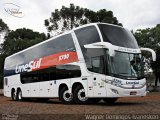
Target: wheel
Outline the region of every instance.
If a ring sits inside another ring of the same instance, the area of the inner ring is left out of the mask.
[[[22,101],[23,99],[22,95],[22,91],[19,89],[17,92],[17,96],[16,97],[18,98],[15,98],[19,101]]]
[[[73,94],[74,98],[73,96],[75,103],[79,104],[83,104],[88,103],[88,98],[86,98],[85,89],[80,85],[76,87]]]
[[[108,104],[114,104],[117,100],[119,98],[105,98],[102,100]]]
[[[93,104],[97,103],[101,101],[101,98],[89,98],[88,101],[89,103]]]
[[[13,101],[16,101],[17,100],[16,95],[16,91],[14,90],[12,90],[11,96]]]
[[[69,91],[67,87],[65,87],[60,90],[60,94],[59,98],[60,96],[60,101],[62,101],[62,103],[67,104],[69,104],[73,102],[73,96]]]

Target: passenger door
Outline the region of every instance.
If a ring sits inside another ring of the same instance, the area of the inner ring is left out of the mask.
[[[93,96],[96,97],[103,97],[103,96],[105,97],[106,95],[105,84],[104,80],[106,79],[105,70],[104,57],[102,56],[96,56],[98,57],[93,57],[91,58],[92,66],[92,71],[94,72],[92,77],[93,79],[92,78],[93,84]]]

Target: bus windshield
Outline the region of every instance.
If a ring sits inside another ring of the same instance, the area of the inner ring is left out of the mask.
[[[126,53],[122,52],[115,51],[115,56],[111,57],[111,73],[116,77],[128,79],[142,79],[144,76],[143,64],[141,54]]]
[[[113,45],[124,47],[129,48],[137,49],[139,48],[135,38],[134,37],[129,30],[128,30],[124,28],[115,26],[100,24],[98,24],[100,30],[102,35],[103,39],[104,42],[108,42],[112,44]]]

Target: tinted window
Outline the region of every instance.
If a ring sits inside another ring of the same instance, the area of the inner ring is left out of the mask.
[[[60,79],[71,78],[80,77],[81,75],[80,67],[79,66],[71,65],[64,65],[62,66],[57,66],[56,69],[56,79]]]
[[[100,38],[96,28],[95,26],[88,26],[90,27],[86,27],[76,30],[75,29],[75,33],[77,37],[79,43],[81,47],[82,47],[87,44],[95,43],[96,42],[100,42]]]
[[[102,55],[102,53],[98,54],[100,53],[96,51],[98,50],[99,52],[98,48],[97,50],[93,49],[88,49],[84,48],[84,45],[98,42],[101,42],[99,35],[95,26],[88,26],[90,27],[86,27],[76,30],[75,33],[76,35],[82,51],[84,57],[88,70],[92,70],[92,66],[91,63],[92,65],[91,61],[91,57],[96,56]],[[102,52],[101,49],[100,51]]]
[[[92,68],[90,70],[94,72],[104,74],[105,73],[104,62],[104,56],[96,56],[98,57],[93,57],[91,58]]]
[[[114,45],[124,47],[136,49],[138,49],[138,45],[135,38],[134,37],[128,30],[121,27],[114,26],[110,25],[98,24],[99,27],[103,38],[104,43],[105,42],[109,42]]]
[[[26,51],[11,57],[7,59],[6,58],[5,65],[5,72],[4,70],[5,75],[9,75],[12,73],[8,73],[12,70],[13,73],[12,74],[15,72],[14,70],[17,64],[18,65],[19,65],[27,63],[30,61],[46,56],[60,52],[69,51],[76,51],[75,48],[75,47],[71,34],[66,34],[68,35],[61,36],[52,40],[37,46],[30,49]]]
[[[81,75],[81,71],[79,66],[71,65],[63,65],[61,66],[53,67],[45,69],[40,70],[33,72],[25,73],[21,74],[21,82],[24,83],[40,82],[43,81],[55,80],[62,79],[73,78],[82,76]]]
[[[75,51],[75,48],[73,40],[71,34],[67,34],[69,35],[65,35],[52,40],[38,46],[33,48],[32,49],[27,51],[26,53],[25,51],[25,58],[29,60],[30,61],[34,59],[39,58],[53,54],[60,52],[67,51]],[[34,58],[33,56],[34,53]]]
[[[98,73],[102,73],[102,74],[106,72],[107,73],[108,73],[107,70],[108,72],[107,68],[108,70],[107,63],[109,63],[104,61],[106,60],[107,62],[107,57],[105,58],[106,55],[103,54],[105,54],[104,51],[105,53],[104,49],[100,48],[95,48],[97,49],[93,48],[86,49],[86,52],[84,54],[86,59],[85,59],[88,70],[94,72]],[[106,63],[104,66],[104,62]],[[107,71],[104,70],[106,69]]]

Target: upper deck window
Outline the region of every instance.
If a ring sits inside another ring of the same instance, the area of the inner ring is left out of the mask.
[[[5,64],[5,68],[14,67],[17,65],[22,65],[20,64],[28,63],[28,62],[42,57],[47,56],[61,52],[68,51],[75,51],[75,47],[71,34],[67,34],[56,38],[53,38],[53,40],[47,41],[48,42],[42,44],[29,49],[30,50],[27,50],[23,52],[13,56],[7,59],[6,60]]]
[[[98,24],[100,30],[102,35],[103,39],[104,42],[108,42],[112,44],[113,45],[119,46],[121,47],[125,47],[129,48],[138,49],[138,45],[135,38],[134,37],[129,30],[128,30],[124,28],[115,26],[102,24]]]
[[[87,26],[89,27],[80,28],[82,29],[75,30],[75,34],[76,34],[78,40],[81,47],[84,47],[84,45],[93,43],[98,42],[100,42],[101,41],[97,30],[95,26]]]

